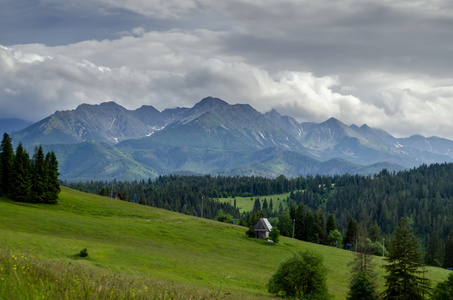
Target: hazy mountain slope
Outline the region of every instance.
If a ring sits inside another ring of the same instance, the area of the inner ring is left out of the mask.
[[[169,173],[250,175],[275,176],[282,174],[289,176],[351,173],[372,174],[378,172],[381,167],[397,170],[414,167],[424,163],[447,162],[453,161],[453,141],[435,137],[425,138],[420,136],[398,139],[383,130],[369,127],[365,124],[360,127],[353,125],[349,126],[333,118],[321,123],[308,122],[300,123],[289,116],[282,116],[275,110],[262,114],[249,105],[238,104],[232,105],[218,98],[206,97],[192,107],[167,109],[161,112],[151,106],[143,106],[135,110],[129,110],[112,102],[95,105],[83,104],[73,110],[58,112],[12,135],[15,145],[20,141],[31,150],[38,143],[54,149],[61,164],[61,177],[70,180],[109,179],[113,177],[128,179],[146,178]]]
[[[146,166],[135,161],[129,156],[127,152],[122,152],[108,144],[90,141],[92,142],[86,142],[74,144],[64,144],[44,145],[42,149],[46,152],[53,150],[58,158],[59,162],[60,180],[74,181],[97,180],[111,181],[114,178],[120,180],[137,180],[150,178],[154,178],[158,175],[153,169]],[[32,148],[28,151],[32,154]]]
[[[210,97],[204,99],[186,111],[180,120],[174,122],[159,132],[150,137],[139,140],[122,142],[119,147],[139,149],[150,148],[160,145],[174,146],[231,151],[250,151],[272,147],[279,147],[303,153],[308,153],[296,139],[270,121],[260,113],[248,105],[230,105],[222,100]]]
[[[3,137],[3,133],[7,133],[10,135],[14,132],[22,130],[31,125],[32,125],[32,123],[21,119],[13,118],[9,118],[11,119],[0,119],[0,133]]]
[[[12,135],[13,140],[20,141],[27,146],[41,144],[75,143],[88,141],[92,140],[114,144],[122,140],[141,137],[153,134],[156,131],[161,129],[184,111],[175,110],[171,113],[161,113],[151,106],[143,106],[135,111],[131,111],[113,102],[108,102],[98,105],[94,105],[82,104],[74,110],[64,111],[58,111],[54,114],[36,123],[31,126]]]

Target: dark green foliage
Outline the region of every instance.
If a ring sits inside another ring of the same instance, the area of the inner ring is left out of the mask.
[[[330,231],[327,239],[328,243],[329,246],[333,246],[336,245],[336,247],[341,248],[342,248],[342,237],[341,233],[337,230],[336,229]]]
[[[324,215],[324,213],[321,208],[320,208],[316,210],[315,215],[315,221],[317,234],[319,237],[319,243],[326,245],[327,243],[327,236],[326,225]]]
[[[374,286],[372,282],[366,272],[363,272],[358,274],[355,280],[351,282],[350,291],[347,298],[349,300],[374,300],[378,299]]]
[[[387,273],[385,277],[385,288],[383,294],[384,299],[406,299],[410,300],[425,299],[429,294],[429,280],[424,277],[425,271],[423,265],[423,259],[422,254],[419,248],[419,244],[418,239],[414,236],[412,231],[408,229],[408,218],[401,218],[400,225],[395,230],[393,239],[390,245],[390,251],[389,256],[386,260],[388,264],[384,266]]]
[[[31,202],[32,198],[31,196],[32,178],[30,160],[29,156],[25,149],[23,148],[21,143],[17,146],[12,170],[11,177],[10,198],[16,201],[27,202]]]
[[[79,253],[78,256],[83,258],[88,256],[88,253],[87,248],[82,249]]]
[[[293,226],[293,222],[290,217],[289,211],[288,210],[284,210],[282,214],[279,215],[278,220],[278,225],[281,235],[285,236],[290,237],[292,236]]]
[[[31,161],[29,155],[19,141],[9,172],[8,185],[7,189],[11,198],[16,201],[42,203],[56,203],[60,190],[60,186],[58,178],[58,162],[54,152],[47,153],[45,157],[41,146],[35,148],[35,153]],[[6,155],[4,152],[2,155]]]
[[[32,174],[33,178],[32,187],[32,202],[41,203],[47,202],[45,197],[47,190],[47,178],[46,165],[45,158],[43,150],[41,146],[35,148],[32,163]]]
[[[450,273],[448,277],[444,282],[438,283],[438,284],[433,291],[433,294],[432,299],[435,300],[452,300],[453,298],[453,273]]]
[[[381,232],[379,227],[376,221],[375,220],[372,226],[370,226],[369,232],[368,230],[369,238],[370,238],[372,242],[381,241]]]
[[[299,204],[296,210],[295,227],[295,238],[301,240],[307,240],[307,233],[305,219],[305,208],[303,204],[301,204],[303,203]]]
[[[351,217],[348,223],[346,232],[344,240],[344,244],[351,244],[354,250],[358,237],[358,229],[359,231],[358,225],[356,220],[352,218]]]
[[[371,241],[368,237],[368,232],[366,226],[360,226],[358,234],[357,248],[353,260],[350,264],[352,267],[350,286],[350,290],[348,299],[352,300],[359,299],[377,299],[376,286],[376,276],[374,271],[373,256],[373,250],[371,246]]]
[[[269,234],[269,239],[273,241],[275,244],[279,242],[280,233],[279,229],[275,226],[273,226],[272,229]]]
[[[327,234],[329,234],[331,230],[336,230],[338,229],[336,224],[335,217],[334,215],[330,213],[327,220],[326,229]]]
[[[231,215],[229,214],[224,213],[222,209],[220,209],[216,217],[216,220],[226,223],[230,223],[232,219],[233,219]]]
[[[444,260],[443,267],[448,268],[453,268],[453,230],[448,236],[445,243]]]
[[[258,211],[261,211],[261,206],[260,199],[258,198],[256,198],[254,204],[253,211],[254,213]]]
[[[0,192],[6,194],[10,192],[11,183],[10,181],[12,169],[13,165],[14,157],[13,149],[11,139],[7,133],[4,133],[2,141],[0,147]]]
[[[432,232],[429,236],[428,238],[426,251],[425,256],[425,263],[428,265],[439,267],[441,266],[440,262],[442,259],[441,247],[441,243],[437,232]]]
[[[246,234],[248,237],[255,238],[256,236],[256,232],[253,228],[253,226],[250,226],[246,232]]]
[[[60,185],[58,177],[59,176],[58,167],[58,162],[55,153],[53,151],[46,153],[45,161],[46,179],[46,184],[45,201],[48,203],[54,203],[58,200],[58,195],[60,192]]]
[[[267,285],[268,291],[273,294],[285,297],[297,297],[301,299],[329,299],[329,296],[326,282],[327,270],[324,266],[322,256],[314,252],[308,251],[304,251],[296,254],[291,258],[281,264],[275,274],[270,279]]]

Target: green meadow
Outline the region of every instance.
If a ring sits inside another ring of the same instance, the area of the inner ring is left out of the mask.
[[[282,203],[283,209],[288,208],[288,204],[286,200],[290,195],[290,193],[284,193],[286,194],[270,195],[264,196],[242,197],[237,197],[221,198],[217,199],[222,202],[231,203],[229,204],[234,205],[234,199],[236,199],[236,205],[240,212],[247,212],[253,210],[254,203],[256,198],[259,198],[262,206],[264,199],[266,199],[269,206],[271,198],[273,203],[273,209],[278,211],[280,203]]]
[[[246,228],[234,225],[194,217],[80,192],[63,187],[57,205],[17,203],[0,197],[0,299],[220,299],[252,299],[273,298],[267,293],[266,284],[281,262],[301,250],[310,249],[322,254],[326,265],[329,270],[327,283],[330,291],[337,299],[346,299],[350,270],[348,265],[354,254],[344,250],[299,241],[282,237],[280,243],[274,245],[262,240],[247,238],[245,234]],[[428,268],[428,277],[435,283],[446,279],[449,271],[438,268]],[[375,257],[381,290],[383,273],[381,257]],[[76,255],[86,247],[89,256],[83,258]]]

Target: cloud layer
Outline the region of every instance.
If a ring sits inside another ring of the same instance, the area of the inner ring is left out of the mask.
[[[453,79],[450,60],[453,20],[452,3],[445,1],[362,1],[265,1],[243,0],[219,1],[141,1],[91,0],[77,6],[53,0],[45,0],[34,8],[39,12],[47,12],[46,18],[31,12],[10,21],[1,18],[0,25],[19,23],[16,39],[10,34],[0,34],[0,118],[19,117],[35,121],[59,110],[72,109],[82,103],[98,103],[112,100],[132,110],[146,103],[160,109],[178,106],[191,106],[207,95],[219,97],[231,103],[248,103],[262,112],[275,108],[281,113],[294,117],[299,121],[323,121],[333,116],[347,124],[366,124],[384,129],[398,137],[419,133],[428,136],[436,135],[453,139]],[[8,0],[2,5],[18,12],[25,10],[16,1]],[[72,25],[56,15],[71,16]],[[27,28],[39,31],[38,35],[28,34]],[[56,26],[48,25],[53,19]]]

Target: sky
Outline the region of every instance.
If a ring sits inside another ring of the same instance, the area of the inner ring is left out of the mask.
[[[415,134],[453,139],[453,0],[316,0],[164,0],[0,0],[0,118],[19,118],[34,122],[43,119],[58,110],[71,110],[83,103],[96,104],[111,100],[131,110],[150,104],[160,110],[176,107],[190,107],[206,96],[218,97],[231,104],[249,104],[262,113],[275,109],[282,115],[288,115],[300,122],[322,122],[333,117],[348,125],[367,125],[385,130],[396,137],[405,137]]]

